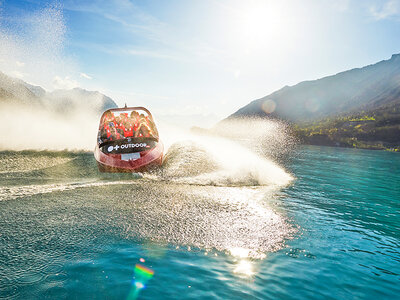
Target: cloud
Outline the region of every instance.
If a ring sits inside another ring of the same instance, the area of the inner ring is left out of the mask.
[[[389,0],[384,3],[385,4],[379,5],[374,5],[370,7],[369,11],[372,16],[377,20],[381,20],[400,16],[400,0]]]
[[[81,74],[80,72],[80,77],[82,77],[86,79],[90,80],[93,78],[87,74],[82,72]]]
[[[59,76],[55,76],[53,82],[53,87],[56,89],[71,89],[79,86],[79,84],[76,80],[72,79],[68,76],[67,76],[63,78]]]

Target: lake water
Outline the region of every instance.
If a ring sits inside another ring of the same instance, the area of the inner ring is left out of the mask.
[[[205,152],[195,150],[197,161],[190,156],[171,155],[168,164],[161,173],[142,176],[127,174],[99,174],[92,153],[52,152],[0,152],[0,298],[13,299],[240,299],[392,299],[400,296],[400,155],[396,153],[322,147],[301,147],[284,163],[277,164],[267,160],[247,167],[239,166],[234,170],[220,170],[204,158]],[[190,174],[183,172],[187,165],[195,165]],[[181,148],[175,147],[172,152],[179,152]]]

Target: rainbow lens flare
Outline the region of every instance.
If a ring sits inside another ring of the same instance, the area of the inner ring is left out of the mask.
[[[134,273],[135,271],[135,276],[138,276],[143,277],[149,279],[154,276],[154,271],[140,264],[137,264],[136,263]]]
[[[138,298],[140,290],[141,290],[146,287],[145,283],[152,278],[154,274],[153,270],[144,266],[140,264],[136,264],[135,266],[134,273],[134,278],[132,281],[132,286],[129,294],[127,298],[127,300],[134,300]]]

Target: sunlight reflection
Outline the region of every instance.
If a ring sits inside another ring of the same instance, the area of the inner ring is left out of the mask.
[[[241,277],[250,277],[255,274],[255,273],[253,269],[253,264],[248,258],[250,253],[250,249],[249,249],[237,247],[229,249],[230,253],[235,257],[240,258],[240,260],[235,260],[235,266],[233,272],[235,274],[240,276]]]
[[[238,275],[242,276],[249,277],[253,276],[255,273],[253,269],[253,265],[252,262],[246,259],[242,259],[244,260],[240,260],[235,267],[234,271],[233,272]]]
[[[232,255],[236,257],[243,258],[247,258],[249,255],[250,249],[243,248],[237,247],[233,248],[232,248],[229,250]]]

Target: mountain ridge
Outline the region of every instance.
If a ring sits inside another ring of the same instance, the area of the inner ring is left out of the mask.
[[[393,54],[390,59],[382,61],[359,68],[355,68],[315,80],[302,81],[292,86],[286,86],[264,97],[252,101],[228,117],[229,118],[252,116],[279,118],[287,121],[294,122],[312,121],[326,117],[347,113],[352,113],[360,109],[373,109],[383,104],[398,100],[400,96],[400,54]],[[263,109],[264,102],[269,100],[272,101],[275,108],[270,112]],[[337,103],[336,107],[332,104]]]
[[[0,72],[0,103],[8,103],[26,105],[35,105],[45,109],[61,112],[68,113],[74,110],[78,109],[91,111],[99,114],[107,109],[118,107],[114,100],[107,96],[97,91],[90,91],[81,88],[65,89],[59,89],[49,92],[42,88],[42,87],[30,84],[20,79],[12,77]]]
[[[253,101],[241,108],[224,120],[253,117],[284,120],[291,124],[294,132],[302,143],[306,144],[374,149],[383,149],[395,151],[400,151],[400,54],[393,54],[390,59],[386,60],[360,68],[355,68],[315,80],[304,81],[292,86],[285,86],[269,95]]]

